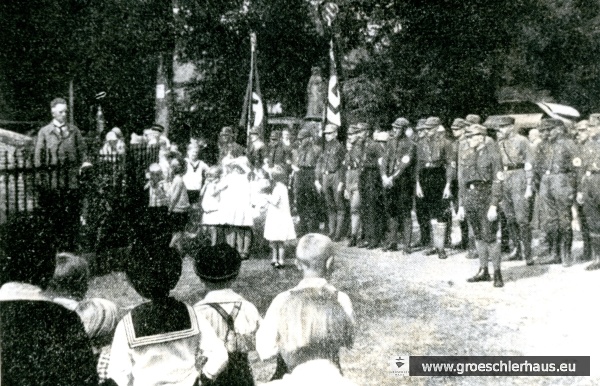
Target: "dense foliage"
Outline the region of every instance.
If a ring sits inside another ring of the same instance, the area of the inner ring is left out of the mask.
[[[0,58],[0,117],[24,120],[47,120],[48,101],[58,95],[67,96],[69,79],[75,82],[77,122],[85,128],[93,127],[94,94],[106,90],[107,96],[102,102],[109,125],[121,125],[126,131],[139,130],[153,120],[156,69],[159,54],[171,59],[174,50],[183,60],[195,63],[201,75],[190,90],[195,109],[174,114],[176,128],[186,123],[194,130],[210,131],[227,124],[235,124],[239,116],[249,70],[249,33],[254,30],[258,34],[259,66],[263,96],[268,100],[281,102],[286,113],[303,117],[307,83],[312,65],[327,65],[327,38],[318,16],[318,0],[178,0],[179,14],[174,18],[172,2],[161,0],[33,0],[26,2],[7,0],[0,2],[1,45]],[[447,120],[470,113],[488,114],[494,111],[499,98],[550,99],[576,107],[584,114],[600,110],[600,71],[595,54],[600,46],[600,4],[591,0],[504,0],[492,2],[480,0],[401,1],[385,0],[337,0],[340,10],[334,31],[343,65],[343,89],[346,108],[351,116],[387,126],[395,116],[404,115],[412,119],[436,113]]]

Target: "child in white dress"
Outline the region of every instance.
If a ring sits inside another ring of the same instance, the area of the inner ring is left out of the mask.
[[[296,235],[290,209],[288,191],[286,184],[287,179],[287,175],[281,166],[277,165],[272,170],[271,175],[274,186],[272,193],[268,198],[269,205],[268,205],[264,231],[264,238],[270,242],[272,253],[272,266],[276,268],[280,268],[284,267],[284,242],[296,239]]]
[[[208,171],[206,177],[206,182],[203,187],[201,192],[202,208],[203,213],[202,218],[202,223],[209,232],[211,240],[211,245],[215,245],[217,242],[217,227],[223,224],[221,205],[221,192],[226,186],[221,180],[222,168],[217,166],[212,166]]]

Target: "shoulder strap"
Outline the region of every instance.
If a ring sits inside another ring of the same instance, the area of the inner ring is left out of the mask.
[[[241,302],[235,302],[232,312],[228,314],[219,303],[205,303],[209,306],[219,313],[219,314],[225,321],[228,327],[226,335],[224,340],[227,345],[229,338],[230,331],[234,334],[234,341],[237,347],[237,340],[235,340],[235,329],[234,322],[240,310],[241,306]]]

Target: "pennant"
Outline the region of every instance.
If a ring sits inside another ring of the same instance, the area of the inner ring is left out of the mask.
[[[336,65],[335,61],[333,40],[330,40],[330,75],[328,89],[328,101],[327,108],[326,123],[334,124],[340,127],[341,125],[341,102],[339,86]]]
[[[256,61],[256,34],[251,32],[251,65],[248,84],[245,97],[239,126],[245,130],[247,134],[254,126],[258,129],[260,137],[262,137],[264,132],[264,128],[266,124],[266,107],[262,97],[258,72]]]

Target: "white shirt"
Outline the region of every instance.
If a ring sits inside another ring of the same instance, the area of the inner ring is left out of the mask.
[[[266,313],[262,323],[256,334],[256,349],[261,359],[266,360],[276,355],[279,351],[277,345],[277,328],[279,321],[282,306],[287,302],[291,291],[306,288],[320,288],[329,285],[326,279],[322,278],[305,278],[300,281],[297,286],[292,289],[281,293],[276,296],[269,307]],[[338,291],[338,301],[344,310],[354,323],[354,317],[352,304],[348,296],[344,292]]]
[[[208,322],[201,316],[197,316],[197,322],[201,334],[191,337],[132,348],[129,345],[124,320],[120,321],[116,329],[111,349],[108,377],[113,379],[120,386],[141,385],[145,386],[160,385],[169,385],[192,386],[199,375],[196,365],[197,354],[207,358],[202,371],[209,378],[214,379],[226,366],[228,359],[227,352],[222,342],[217,336]]]
[[[330,361],[325,359],[318,359],[305,362],[299,365],[289,374],[285,374],[282,379],[269,382],[263,386],[304,386],[308,385],[313,386],[356,386],[356,384],[345,378],[341,374],[337,366]]]
[[[262,320],[261,316],[255,306],[244,298],[230,289],[214,290],[206,294],[205,298],[194,305],[194,309],[198,315],[203,316],[211,325],[220,339],[226,343],[226,347],[229,352],[248,352],[254,350],[255,342],[255,334]],[[237,302],[241,303],[241,306],[234,321],[235,332],[230,332],[224,318],[213,308],[206,303],[218,303],[230,316]]]
[[[203,179],[203,174],[209,169],[208,165],[204,162],[200,160],[192,161],[186,158],[187,166],[186,172],[183,176],[183,180],[187,190],[200,190],[202,185]]]

